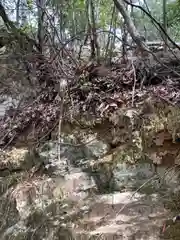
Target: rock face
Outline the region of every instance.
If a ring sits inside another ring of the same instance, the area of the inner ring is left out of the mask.
[[[53,174],[53,170],[47,174],[41,171],[39,172],[34,171],[37,165],[32,162],[33,159],[28,158],[31,168],[27,173],[23,167],[27,159],[28,152],[23,149],[14,149],[9,152],[3,154],[7,157],[5,162],[12,160],[9,170],[9,175],[1,177],[2,188],[5,188],[1,195],[1,206],[0,213],[2,217],[1,226],[0,238],[5,240],[11,238],[19,240],[20,239],[68,239],[73,237],[70,229],[71,225],[70,223],[83,216],[83,213],[87,211],[87,207],[84,208],[84,204],[83,200],[88,196],[88,187],[91,182],[90,188],[94,187],[93,181],[90,182],[89,177],[84,173],[75,169],[71,175],[64,176]],[[47,170],[51,162],[48,163],[47,159],[43,158],[44,164],[48,167],[43,170]],[[54,166],[57,163],[56,167],[60,167],[58,163],[54,162]],[[39,158],[39,163],[42,159],[42,154]],[[20,171],[16,172],[17,166]],[[16,156],[16,160],[15,162],[14,156]]]
[[[173,216],[172,208],[178,211],[180,207],[178,203],[179,195],[179,130],[178,120],[179,112],[174,109],[164,107],[163,110],[154,105],[150,114],[144,111],[137,112],[130,109],[123,112],[118,112],[105,123],[98,127],[96,126],[87,134],[76,129],[67,134],[63,133],[60,147],[52,141],[45,144],[40,148],[38,152],[15,148],[2,152],[0,158],[0,183],[1,189],[0,193],[1,199],[0,218],[1,224],[0,239],[4,240],[35,239],[53,240],[72,239],[121,239],[125,240],[158,239],[169,236],[167,232],[161,237],[161,228],[165,220]],[[105,134],[103,129],[109,129]],[[111,122],[111,129],[107,128]]]
[[[124,163],[117,164],[113,171],[113,176],[120,191],[108,194],[99,194],[97,180],[92,173],[94,171],[87,172],[88,167],[95,165],[102,167],[97,174],[100,178],[100,182],[107,181],[107,177],[108,173],[101,171],[105,166],[105,162],[109,168],[108,163],[112,161],[111,154],[96,160],[92,160],[87,161],[87,154],[82,159],[78,156],[83,156],[81,148],[73,152],[73,147],[67,151],[66,147],[61,149],[61,161],[58,159],[57,148],[55,144],[49,142],[41,151],[39,157],[39,161],[45,164],[43,171],[35,172],[38,160],[37,157],[30,158],[27,150],[23,149],[13,149],[7,153],[4,152],[6,162],[12,160],[9,170],[10,174],[1,177],[1,184],[5,188],[1,195],[2,202],[0,212],[2,217],[0,238],[4,240],[13,238],[14,239],[50,239],[54,240],[59,239],[93,239],[101,236],[105,239],[142,239],[146,236],[149,239],[159,239],[159,232],[164,220],[168,218],[170,213],[164,208],[163,201],[168,197],[162,198],[162,193],[167,192],[167,186],[164,190],[156,178],[149,179],[154,175],[149,163],[141,163],[137,167]],[[99,142],[99,147],[98,151],[90,146],[91,152],[91,159],[93,154],[97,157],[97,152],[101,155],[109,147]],[[135,193],[133,191],[147,181],[148,178],[150,183],[147,183]],[[66,171],[67,159],[69,162],[69,168],[70,174]],[[22,166],[27,166],[28,172],[33,174],[26,173]],[[22,171],[13,172],[12,169],[22,169]],[[27,160],[28,155],[29,166],[25,164]],[[75,166],[75,160],[80,167]],[[84,165],[85,172],[81,171]],[[81,159],[78,163],[77,159]],[[117,158],[117,151],[115,155]]]
[[[81,225],[77,230],[79,236],[84,232],[84,239],[88,239],[88,237],[95,238],[100,236],[104,239],[160,239],[160,230],[162,225],[163,219],[165,220],[168,213],[163,207],[161,203],[157,194],[153,194],[148,196],[148,197],[144,194],[133,194],[132,192],[128,192],[120,193],[118,192],[112,195],[105,195],[99,196],[94,204],[91,209],[91,211],[88,215],[86,214],[83,220]]]

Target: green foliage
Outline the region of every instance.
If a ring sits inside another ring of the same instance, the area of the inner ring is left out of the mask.
[[[26,24],[21,27],[20,26],[20,31],[26,34],[31,35],[31,34],[36,32],[36,29],[30,24],[26,23]]]
[[[29,10],[32,10],[33,8],[33,0],[27,0],[27,6]]]
[[[63,3],[63,1],[52,0],[52,6],[57,8],[58,9],[62,9],[63,7],[63,13],[65,17],[66,18],[62,19],[64,28],[69,30],[70,34],[71,35],[75,35],[80,32],[85,30],[85,29],[87,25],[87,11],[86,6],[87,2],[84,0],[71,0],[67,2],[69,3]],[[114,1],[110,2],[107,0],[104,0],[100,1],[94,1],[95,11],[95,16],[97,16],[96,20],[96,24],[97,28],[106,28],[110,23],[112,15],[113,6],[113,2]]]
[[[51,0],[46,2],[46,9],[49,15],[56,17],[52,20],[52,24],[56,24],[55,29],[56,27],[57,32],[62,39],[62,41],[66,41],[67,38],[77,36],[77,39],[80,39],[81,43],[84,39],[85,34],[87,29],[89,13],[87,9],[88,1],[90,0],[68,0],[70,1],[62,0]],[[118,19],[112,21],[112,17],[114,6],[113,1],[105,0],[91,0],[93,1],[96,26],[97,29],[101,29],[109,30],[110,23],[113,27],[122,28],[123,24],[123,20],[121,16],[115,12],[114,19]],[[132,11],[129,7],[129,11],[131,11],[131,15],[140,34],[144,35],[148,41],[160,40],[161,36],[158,29],[153,25],[152,21],[144,12],[137,8],[133,8]],[[173,39],[178,40],[180,39],[180,0],[170,1],[167,0],[167,4],[168,32],[172,37]],[[32,32],[35,37],[37,29],[31,26],[37,26],[37,21],[34,21],[37,16],[37,11],[33,9],[35,9],[35,1],[31,0],[24,0],[22,1],[26,6],[26,10],[29,15],[27,19],[31,19],[32,23],[29,21],[22,26],[21,30],[25,33],[32,36]],[[139,4],[145,9],[158,21],[162,24],[163,18],[162,13],[163,5],[162,7],[163,0],[147,0],[145,1],[140,1]],[[45,28],[50,27],[50,24],[45,24]],[[55,35],[57,34],[52,30],[49,31]],[[106,40],[104,39],[103,43],[106,47]],[[22,20],[22,16],[20,16],[20,20]],[[19,26],[17,24],[17,29]],[[108,35],[104,34],[108,37]]]
[[[173,26],[175,23],[180,22],[180,0],[175,0],[177,1],[168,4],[168,24],[169,26]]]
[[[159,32],[152,22],[152,20],[142,11],[138,9],[134,8],[133,7],[133,11],[132,15],[136,26],[140,33],[141,34],[145,36],[148,41],[158,40],[160,39],[160,35]],[[141,6],[155,18],[158,22],[162,23],[163,16],[162,15],[162,8],[163,8],[162,4],[162,0],[146,0],[146,5],[144,1]]]
[[[168,25],[170,34],[174,37],[174,40],[178,41],[180,38],[180,0],[175,0],[177,1],[172,2],[167,5],[168,11],[167,10]]]
[[[100,28],[104,28],[107,27],[108,24],[110,24],[111,18],[112,17],[111,14],[112,16],[113,7],[112,3],[109,3],[109,1],[105,0],[102,2],[101,3],[100,8],[99,12],[100,10],[99,16],[99,20],[98,24]]]
[[[138,9],[134,8],[133,11],[133,16],[135,23],[136,26],[141,34],[146,36],[147,40],[152,41],[156,40],[160,41],[161,37],[159,30],[155,27],[151,19]],[[170,1],[167,0],[167,15],[168,33],[175,41],[179,41],[180,39],[180,0]],[[158,22],[162,24],[163,20],[163,1],[161,0],[146,0],[146,4],[142,2],[142,7],[152,15]]]

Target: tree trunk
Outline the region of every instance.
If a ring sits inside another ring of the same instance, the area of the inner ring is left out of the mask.
[[[166,16],[167,12],[167,5],[166,0],[163,0],[163,24],[164,30],[167,34],[167,14]],[[168,42],[166,34],[162,34],[164,35],[164,50],[167,51],[167,45],[168,43],[167,40]]]
[[[36,0],[36,4],[38,9],[38,31],[37,35],[40,49],[41,54],[43,51],[44,35],[44,19],[45,11],[44,13],[45,9],[44,10],[45,6],[45,0]]]
[[[28,49],[32,51],[34,45],[39,51],[39,47],[35,40],[29,37],[23,32],[15,26],[13,22],[9,20],[8,15],[7,15],[5,10],[1,2],[0,3],[0,16],[2,19],[5,25],[9,31],[13,34],[15,39],[19,41],[20,48],[21,47],[24,51],[25,48],[26,50]]]
[[[17,26],[19,26],[20,20],[20,0],[17,0],[16,7],[16,20]]]
[[[113,1],[119,12],[120,12],[124,19],[125,23],[127,27],[127,29],[131,36],[134,41],[141,50],[145,51],[149,51],[148,47],[147,46],[141,39],[141,37],[136,28],[132,20],[128,11],[127,11],[125,6],[123,0],[113,0]]]

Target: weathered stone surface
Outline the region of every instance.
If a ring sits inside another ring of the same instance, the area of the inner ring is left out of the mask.
[[[9,173],[17,171],[23,171],[30,169],[37,164],[38,164],[45,160],[44,159],[40,157],[38,153],[35,151],[28,151],[28,149],[24,148],[12,148],[11,150],[1,151],[0,162],[0,174],[7,170]]]
[[[1,155],[0,173],[5,172],[1,176],[0,181],[2,201],[0,212],[2,218],[0,236],[1,240],[18,239],[32,239],[59,240],[78,237],[85,240],[96,238],[98,234],[108,240],[116,238],[124,240],[160,239],[159,233],[165,219],[174,214],[163,207],[165,202],[170,201],[172,194],[179,194],[179,167],[173,167],[179,164],[179,137],[178,112],[172,108],[168,109],[164,108],[160,109],[153,105],[153,113],[147,114],[145,118],[138,118],[138,112],[131,109],[123,112],[119,112],[109,120],[109,125],[105,124],[95,131],[91,131],[87,134],[82,131],[77,142],[78,131],[63,135],[61,147],[55,142],[47,142],[40,151],[39,157],[30,153],[25,149],[14,149]],[[39,163],[43,163],[44,170],[37,173],[35,170]],[[104,129],[112,124],[114,126],[104,135]],[[9,214],[5,214],[8,204]]]

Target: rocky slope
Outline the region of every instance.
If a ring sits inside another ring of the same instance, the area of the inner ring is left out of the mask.
[[[102,181],[102,189],[98,189],[97,178],[93,172],[89,167],[95,165],[92,156],[100,157],[96,161],[100,168],[104,169],[105,159],[107,164],[106,154],[109,152],[108,146],[102,142],[94,139],[84,148],[75,148],[72,146],[65,146],[61,148],[61,158],[59,159],[57,152],[57,145],[50,142],[40,149],[40,154],[23,149],[18,149],[14,148],[1,154],[1,168],[0,172],[1,180],[1,229],[0,233],[1,239],[44,239],[50,240],[63,239],[129,239],[159,239],[167,236],[171,239],[167,232],[161,235],[161,231],[164,221],[176,214],[179,204],[175,204],[177,208],[173,213],[172,208],[175,200],[172,199],[172,195],[178,193],[178,185],[177,174],[172,173],[173,179],[168,175],[165,182],[163,176],[165,170],[158,168],[159,176],[155,173],[151,163],[141,163],[134,165],[120,161],[114,169],[112,176],[116,186],[114,192],[108,188],[104,188],[108,179],[103,177],[104,171],[96,172]],[[69,163],[69,174],[67,171],[67,160]]]
[[[169,228],[161,235],[161,230],[164,220],[171,218],[179,212],[179,170],[180,130],[179,119],[180,113],[178,105],[180,93],[178,79],[170,81],[168,73],[163,79],[160,65],[151,65],[150,69],[154,72],[149,73],[145,65],[145,60],[141,61],[144,66],[138,66],[138,62],[129,63],[125,66],[120,66],[116,69],[112,68],[108,76],[90,78],[88,69],[77,78],[75,82],[71,82],[67,96],[62,95],[64,88],[57,90],[55,86],[52,65],[44,56],[33,56],[36,72],[36,80],[43,83],[37,89],[39,94],[32,100],[26,99],[21,107],[7,111],[5,115],[0,121],[1,153],[0,157],[1,209],[0,238],[4,240],[9,239],[40,239],[44,240],[69,239],[124,239],[128,240],[137,239],[176,239],[180,236],[175,225]],[[143,84],[139,70],[143,70],[147,81],[151,76],[155,82]],[[62,100],[64,96],[64,114],[62,117]],[[177,63],[175,70],[180,71]],[[169,61],[169,66],[175,63]],[[161,74],[161,81],[157,80]]]

